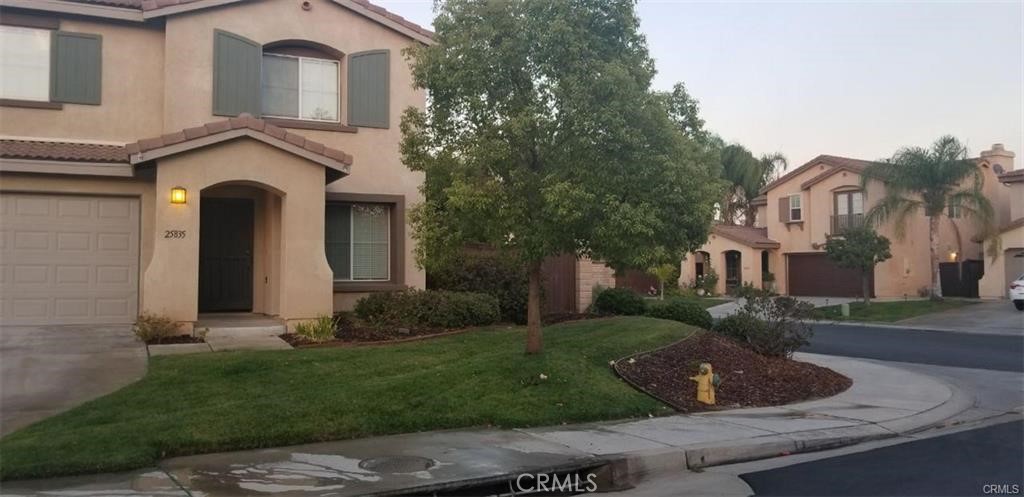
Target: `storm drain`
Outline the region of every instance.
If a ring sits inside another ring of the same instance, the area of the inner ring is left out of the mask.
[[[413,456],[384,456],[373,458],[365,459],[359,462],[358,466],[362,469],[380,473],[410,473],[428,470],[432,468],[436,465],[436,461],[428,458]]]

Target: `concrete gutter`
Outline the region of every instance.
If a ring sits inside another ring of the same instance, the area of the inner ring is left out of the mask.
[[[604,489],[625,487],[641,478],[691,469],[825,449],[914,433],[937,425],[974,405],[974,396],[931,376],[863,360],[801,353],[795,358],[828,367],[854,379],[853,387],[837,396],[779,407],[740,409],[626,421],[511,430],[457,430],[428,432],[268,449],[184,457],[161,462],[160,467],[126,474],[5,483],[5,493],[26,494],[59,491],[98,496],[113,488],[140,488],[142,479],[170,495],[245,495],[328,492],[334,495],[396,495],[473,488],[510,482],[523,473],[595,472]],[[363,468],[368,459],[397,456],[431,461],[426,469],[388,472]]]

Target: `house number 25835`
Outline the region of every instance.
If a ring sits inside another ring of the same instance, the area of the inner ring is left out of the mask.
[[[186,230],[165,230],[164,238],[173,239],[181,239],[186,237]]]

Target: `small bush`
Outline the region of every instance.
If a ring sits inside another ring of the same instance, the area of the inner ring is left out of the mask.
[[[721,319],[714,327],[714,331],[729,337],[737,341],[758,353],[769,356],[789,357],[802,346],[807,345],[812,334],[812,328],[804,321],[810,318],[813,306],[789,297],[773,297],[762,295],[756,295],[748,298],[742,309],[737,314]]]
[[[295,333],[317,343],[328,341],[334,338],[336,333],[337,323],[336,318],[325,315],[320,315],[315,320],[298,323],[295,328]]]
[[[695,303],[676,298],[663,301],[654,301],[647,304],[646,315],[652,317],[677,321],[705,329],[711,329],[713,323],[711,315],[704,309]]]
[[[695,289],[704,290],[704,295],[711,296],[715,295],[717,284],[719,280],[719,276],[714,269],[709,269],[707,273],[697,278],[695,282]]]
[[[434,290],[405,290],[372,294],[359,300],[355,307],[354,312],[357,317],[375,326],[419,327],[436,328],[460,328],[472,326],[482,326],[497,323],[501,318],[498,300],[493,296],[481,293]]]
[[[624,315],[639,315],[644,313],[645,309],[645,302],[643,298],[633,290],[626,288],[608,288],[600,292],[594,300],[593,308],[599,314]]]
[[[501,254],[485,254],[468,254],[454,263],[434,266],[428,269],[427,280],[428,289],[468,292],[486,293],[498,299],[502,320],[524,325],[527,319],[528,277],[524,266],[517,261]]]
[[[148,344],[159,344],[165,339],[178,334],[178,328],[176,322],[167,316],[149,313],[144,312],[140,314],[133,328],[135,335]]]

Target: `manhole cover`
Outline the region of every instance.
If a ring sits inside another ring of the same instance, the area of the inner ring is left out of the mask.
[[[435,466],[436,462],[432,459],[415,456],[386,456],[381,457],[365,459],[359,462],[359,467],[366,470],[383,473],[408,473],[427,470]]]

